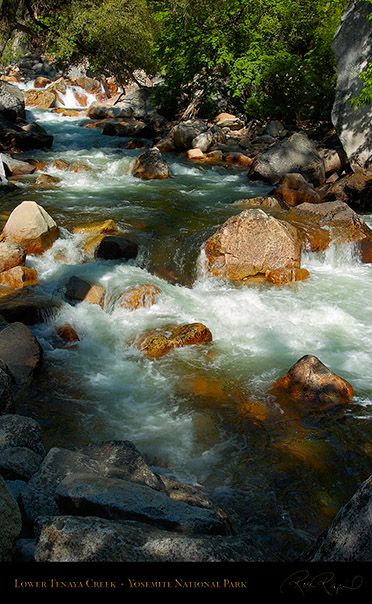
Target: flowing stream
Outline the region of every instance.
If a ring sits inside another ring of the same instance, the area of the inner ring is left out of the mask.
[[[9,211],[26,198],[42,204],[61,228],[61,236],[50,250],[40,257],[29,256],[27,264],[39,271],[38,289],[62,299],[60,311],[32,329],[44,348],[44,371],[36,382],[32,398],[23,404],[23,411],[42,422],[46,446],[73,446],[94,440],[131,439],[153,467],[191,483],[202,485],[215,492],[222,502],[234,502],[246,526],[283,527],[315,538],[372,471],[372,326],[370,309],[372,266],[360,263],[351,246],[333,247],[322,253],[303,253],[302,266],[310,271],[310,279],[282,287],[263,285],[233,287],[204,274],[200,246],[228,217],[241,211],[235,200],[268,193],[266,184],[249,182],[243,170],[210,164],[195,164],[177,155],[166,155],[172,178],[162,181],[143,181],[130,176],[131,165],[141,150],[125,150],[125,139],[105,136],[97,128],[89,129],[79,125],[82,120],[36,109],[32,114],[55,138],[52,150],[23,154],[46,162],[56,158],[89,164],[90,172],[48,171],[62,180],[56,188],[40,192],[32,188],[33,176],[19,177],[20,192],[3,202],[3,211]],[[313,354],[353,385],[355,396],[350,404],[331,409],[297,406],[273,398],[269,386],[305,354]],[[121,263],[106,261],[83,262],[81,248],[83,236],[71,234],[75,225],[112,218],[123,232],[139,244],[140,253],[134,262]],[[211,345],[180,348],[157,360],[145,359],[130,341],[148,328],[201,321],[213,332]],[[85,303],[73,305],[63,299],[63,286],[73,274],[104,285],[107,292],[105,309]],[[129,311],[115,304],[118,294],[131,285],[150,282],[161,288],[160,300],[152,307]],[[80,341],[76,346],[62,347],[54,329],[68,321],[79,333]]]

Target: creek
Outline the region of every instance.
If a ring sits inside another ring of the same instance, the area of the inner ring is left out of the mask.
[[[360,263],[351,245],[335,246],[322,253],[303,252],[302,266],[310,271],[310,279],[280,287],[266,284],[236,287],[205,275],[199,248],[221,223],[243,209],[233,201],[265,194],[270,190],[264,183],[248,181],[246,170],[207,163],[199,164],[176,155],[165,154],[172,176],[167,180],[142,181],[131,176],[131,166],[141,150],[126,150],[124,138],[103,136],[99,129],[81,127],[82,118],[65,117],[45,110],[33,110],[33,116],[54,138],[53,149],[22,154],[47,162],[55,158],[86,163],[91,171],[78,173],[49,169],[49,173],[61,179],[57,188],[41,191],[32,188],[33,176],[18,177],[19,192],[3,201],[3,212],[10,211],[23,200],[34,200],[46,209],[61,228],[61,236],[43,257],[28,256],[27,264],[38,271],[38,290],[62,299],[60,310],[32,328],[44,350],[44,369],[34,385],[29,400],[21,402],[21,411],[41,421],[46,446],[73,446],[96,440],[121,439],[133,442],[153,468],[213,491],[220,502],[235,509],[245,527],[252,525],[266,527],[266,541],[277,527],[313,538],[328,525],[340,507],[352,496],[360,482],[372,474],[372,326],[370,309],[372,266]],[[352,384],[355,396],[350,404],[333,408],[298,406],[273,398],[269,386],[305,354],[315,354],[325,365]],[[139,245],[139,257],[126,263],[107,261],[83,262],[81,246],[83,236],[71,234],[76,225],[110,218]],[[211,345],[178,349],[157,360],[145,359],[130,341],[149,328],[193,322],[203,322],[214,335]],[[104,285],[107,292],[105,309],[86,303],[72,305],[63,298],[63,286],[72,274]],[[118,294],[131,285],[153,283],[162,290],[158,303],[151,307],[130,311],[115,304]],[[56,336],[56,326],[69,321],[81,338],[76,346],[62,347]],[[294,546],[288,537],[288,551]]]

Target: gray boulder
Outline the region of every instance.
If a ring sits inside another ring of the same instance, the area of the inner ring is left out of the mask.
[[[0,415],[0,450],[10,447],[26,447],[38,455],[44,456],[46,452],[42,440],[42,431],[39,423],[30,417],[14,414],[15,415]]]
[[[195,138],[208,129],[207,124],[203,120],[199,119],[186,120],[188,121],[181,122],[173,127],[170,134],[173,140],[176,147],[182,150],[186,150],[192,147],[192,142]]]
[[[266,181],[274,185],[287,173],[299,173],[310,183],[316,187],[322,185],[325,181],[325,168],[323,159],[320,156],[315,146],[310,140],[305,133],[297,132],[292,135],[282,143],[275,144],[256,156],[249,171],[249,178],[256,180],[258,179]]]
[[[312,549],[302,557],[312,562],[372,562],[372,476],[361,484],[354,496],[342,507],[326,531],[324,531]]]
[[[372,7],[369,2],[359,1],[352,1],[344,13],[339,27],[334,37],[332,45],[337,64],[337,80],[335,100],[332,111],[332,121],[349,160],[351,166],[354,171],[363,170],[371,166],[372,152],[372,104],[358,108],[352,106],[351,99],[356,98],[361,91],[363,83],[359,76],[371,60],[372,52],[371,23],[368,18],[372,11]]]
[[[9,447],[0,450],[0,473],[5,480],[15,480],[28,481],[31,477],[39,468],[43,458],[32,450],[26,447],[21,447]]]
[[[4,365],[0,366],[0,414],[7,414],[15,412],[15,405],[12,394],[12,377],[9,372],[7,367]]]
[[[0,81],[0,119],[5,119],[13,121],[25,118],[25,105],[22,91],[16,86],[8,82]]]
[[[127,441],[110,441],[101,445],[93,445],[74,450],[53,447],[46,455],[37,473],[33,475],[22,495],[23,507],[28,518],[33,521],[40,515],[55,515],[59,513],[59,509],[55,501],[55,495],[58,485],[69,475],[76,473],[82,473],[113,477],[144,484],[153,487],[162,488],[162,483],[151,471],[133,444]]]
[[[57,487],[55,496],[61,515],[93,516],[101,517],[113,520],[134,520],[155,526],[167,530],[190,534],[227,534],[227,526],[222,518],[213,510],[193,505],[171,498],[164,492],[158,491],[148,486],[121,479],[82,473],[67,476]]]
[[[210,536],[190,536],[158,529],[147,524],[125,521],[118,522],[96,517],[60,516],[39,519],[36,526],[35,562],[159,562],[163,563],[170,562],[263,562],[263,557],[259,547],[247,536],[240,537]]]
[[[155,147],[151,149],[148,149],[137,158],[132,169],[132,175],[136,177],[144,180],[161,179],[165,179],[169,178],[169,169],[167,163],[163,158],[160,151]]]
[[[21,531],[22,523],[19,507],[8,489],[3,478],[0,476],[0,552],[0,562],[8,562],[13,560],[17,540]]]

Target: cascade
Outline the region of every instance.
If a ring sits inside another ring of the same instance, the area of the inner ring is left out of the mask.
[[[45,207],[61,227],[61,236],[43,256],[29,256],[28,265],[39,272],[39,289],[61,301],[60,309],[32,329],[44,348],[47,371],[41,375],[26,409],[45,426],[46,445],[70,446],[96,439],[130,439],[154,466],[191,483],[205,485],[242,506],[242,498],[251,516],[314,534],[328,523],[335,511],[352,495],[359,480],[372,473],[370,457],[372,386],[371,322],[370,318],[371,266],[360,263],[351,245],[334,246],[322,253],[303,252],[302,265],[310,271],[310,279],[278,288],[266,284],[235,287],[207,276],[200,251],[203,243],[227,218],[242,211],[232,203],[238,199],[266,194],[270,189],[260,181],[249,183],[244,171],[212,164],[201,166],[171,154],[167,158],[172,178],[162,181],[142,181],[131,176],[131,166],[141,151],[124,149],[123,138],[102,136],[99,130],[80,127],[81,117],[63,117],[48,111],[32,110],[33,115],[55,138],[52,150],[24,153],[48,164],[54,159],[85,162],[90,171],[75,173],[49,166],[48,173],[59,178],[58,186],[48,190],[30,189],[32,176],[20,177],[21,199],[33,199]],[[314,409],[278,402],[270,392],[270,385],[304,354],[313,354],[354,386],[355,396],[350,406]],[[210,346],[179,349],[161,359],[145,359],[131,342],[148,329],[193,322],[206,324],[214,337]],[[121,231],[140,246],[137,258],[125,263],[104,260],[86,261],[81,250],[87,236],[72,233],[77,224],[113,219]],[[71,304],[63,295],[65,283],[74,275],[105,286],[107,303],[104,309],[87,303]],[[156,304],[131,311],[117,304],[121,292],[132,286],[151,283],[162,291]],[[79,343],[63,347],[56,336],[56,327],[69,322],[79,334]],[[74,87],[69,87],[62,100],[65,107],[77,107]],[[4,212],[14,207],[14,197],[4,202]]]

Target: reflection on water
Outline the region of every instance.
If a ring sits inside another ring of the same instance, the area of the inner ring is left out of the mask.
[[[302,265],[310,271],[310,279],[280,288],[267,285],[233,287],[204,275],[199,257],[201,245],[221,222],[242,210],[231,202],[269,192],[261,183],[250,183],[242,170],[214,165],[203,167],[176,156],[167,157],[172,177],[167,181],[140,181],[130,175],[131,164],[140,152],[121,149],[124,140],[104,136],[97,130],[80,127],[78,118],[62,118],[51,113],[35,112],[35,116],[56,137],[53,150],[27,154],[46,162],[56,157],[69,161],[82,160],[91,170],[77,174],[47,169],[62,180],[56,190],[38,191],[32,188],[32,177],[21,179],[21,192],[8,198],[2,209],[8,212],[23,199],[33,199],[45,207],[62,227],[61,237],[43,257],[29,257],[28,264],[38,270],[40,290],[62,298],[62,307],[45,322],[33,328],[45,351],[44,370],[34,386],[33,399],[23,403],[23,409],[41,420],[47,446],[66,446],[112,438],[132,440],[152,465],[183,479],[215,490],[249,525],[283,528],[316,536],[371,472],[372,328],[370,317],[371,267],[360,263],[351,246],[333,247],[322,253],[303,253]],[[334,408],[322,408],[275,399],[269,386],[304,354],[313,354],[353,385],[355,396],[350,405]],[[112,217],[121,230],[140,244],[139,257],[123,265],[107,261],[85,262],[81,250],[84,236],[71,234],[74,225]],[[132,339],[151,327],[201,321],[212,331],[213,341],[206,346],[175,350],[157,361],[144,358],[131,344]],[[73,274],[104,285],[108,303],[105,310],[85,303],[72,305],[63,299],[63,286]],[[158,303],[149,308],[129,311],[115,304],[121,292],[129,286],[150,282],[162,289]],[[56,335],[56,326],[69,322],[79,334],[79,344],[64,348]]]

